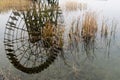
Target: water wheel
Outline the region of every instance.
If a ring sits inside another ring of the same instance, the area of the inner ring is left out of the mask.
[[[44,34],[43,34],[46,28],[46,27],[50,26],[47,24],[51,24],[54,28],[57,27],[58,19],[58,18],[60,15],[61,14],[59,10],[58,3],[51,4],[49,3],[43,3],[43,1],[41,5],[40,1],[38,6],[36,3],[34,3],[32,8],[27,11],[21,11],[13,10],[10,16],[6,25],[4,36],[4,41],[6,54],[8,58],[13,65],[13,66],[22,71],[29,74],[36,73],[40,72],[49,67],[49,65],[51,65],[57,57],[57,55],[61,52],[62,48],[62,46],[59,46],[58,42],[60,38],[56,35],[48,35],[44,36]],[[48,32],[50,31],[45,31]],[[54,33],[54,30],[53,31]]]

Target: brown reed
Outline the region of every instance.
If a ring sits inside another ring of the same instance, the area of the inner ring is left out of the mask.
[[[60,26],[55,26],[51,23],[49,21],[45,23],[45,26],[42,31],[42,39],[46,41],[48,41],[48,42],[51,47],[54,43],[58,45],[59,45],[60,48],[62,48],[63,44],[63,40],[64,28]],[[53,41],[54,41],[54,42],[53,43]]]
[[[87,9],[87,4],[86,3],[82,3],[75,1],[67,1],[65,4],[66,11],[71,11],[82,10]]]
[[[31,0],[0,0],[0,12],[3,11],[7,11],[12,9],[23,10],[24,10],[30,7]]]
[[[81,34],[82,38],[86,39],[87,37],[87,39],[90,38],[94,38],[96,34],[98,27],[97,21],[97,17],[95,13],[96,12],[86,12],[84,16],[84,18],[82,22],[82,29]]]

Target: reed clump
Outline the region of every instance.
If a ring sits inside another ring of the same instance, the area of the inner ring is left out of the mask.
[[[44,28],[42,30],[42,39],[46,42],[44,43],[48,43],[45,45],[49,47],[52,46],[55,44],[58,45],[59,48],[62,48],[63,44],[63,38],[64,28],[60,26],[57,26],[53,25],[49,20],[47,23],[46,21]]]
[[[86,3],[82,3],[75,1],[67,1],[65,4],[66,11],[71,11],[82,10],[87,9],[87,4]]]
[[[82,22],[82,26],[81,35],[84,40],[90,39],[88,40],[94,39],[97,32],[98,26],[97,21],[97,17],[95,13],[96,12],[86,12],[84,16],[84,18]]]
[[[11,9],[24,10],[25,10],[30,7],[31,1],[32,0],[0,0],[0,11],[6,11]]]

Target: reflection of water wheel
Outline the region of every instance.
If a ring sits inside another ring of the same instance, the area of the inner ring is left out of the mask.
[[[25,15],[22,14],[22,13],[15,11],[13,11],[12,14],[11,14],[6,27],[4,39],[6,53],[8,58],[15,67],[20,70],[27,73],[36,73],[40,72],[48,67],[56,58],[58,54],[61,50],[61,49],[58,45],[54,44],[50,47],[45,47],[45,43],[50,43],[45,40],[46,39],[41,39],[41,36],[42,28],[38,29],[39,27],[38,25],[34,24],[33,19],[32,23],[33,27],[29,27],[31,24],[28,24],[27,26],[26,22],[28,21],[27,18],[25,20]],[[53,39],[53,43],[55,41],[56,39]],[[36,29],[34,26],[37,26]],[[55,19],[54,19],[55,21],[57,20]],[[28,27],[30,28],[28,30]],[[40,30],[40,32],[37,31]],[[40,24],[39,21],[38,23]],[[30,18],[30,15],[29,16]],[[44,21],[43,22],[44,24]]]

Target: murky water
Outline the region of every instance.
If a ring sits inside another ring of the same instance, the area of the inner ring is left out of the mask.
[[[9,11],[2,13],[0,13],[0,44],[1,42],[0,50],[1,48],[0,55],[0,67],[9,79],[12,80],[17,80],[17,78],[20,78],[20,80],[119,80],[120,78],[120,57],[119,48],[120,50],[120,44],[119,39],[120,41],[119,33],[120,29],[119,25],[120,15],[119,17],[120,11],[119,4],[120,2],[117,0],[100,1],[94,0],[86,1],[88,0],[82,2],[88,3],[87,4],[88,10],[91,11],[96,11],[98,18],[98,24],[101,24],[101,18],[104,16],[106,20],[106,22],[109,26],[108,29],[109,35],[108,33],[108,38],[106,39],[100,37],[100,31],[98,31],[97,36],[94,43],[89,44],[89,46],[85,46],[83,42],[73,42],[72,47],[73,48],[68,48],[66,51],[66,43],[69,44],[68,41],[70,41],[66,37],[69,32],[69,31],[73,25],[76,26],[78,17],[82,18],[83,16],[80,14],[84,13],[85,10],[81,11],[68,11],[68,12],[63,9],[64,7],[65,2],[63,1],[60,2],[60,4],[62,11],[62,15],[63,15],[65,31],[64,35],[64,46],[65,46],[64,50],[64,54],[59,54],[53,63],[46,69],[41,72],[33,74],[28,74],[24,72],[26,70],[21,71],[13,66],[8,59],[6,53],[5,54],[4,41],[4,34],[6,26],[7,22],[8,24],[8,19],[10,16],[12,12],[13,11]],[[116,25],[117,23],[117,27],[115,31],[114,37],[112,36],[113,37],[110,36],[111,32],[112,22],[113,20]],[[20,38],[15,35],[21,36],[17,32],[17,30],[14,34],[14,39],[18,38]],[[26,30],[26,28],[22,27],[21,26],[23,25],[16,24],[20,26],[19,28],[22,28],[22,30]],[[34,43],[34,40],[35,39],[31,39],[32,41],[30,42],[36,45],[40,43]],[[24,32],[19,32],[26,35],[27,35],[26,32],[22,31]],[[36,39],[35,40],[36,42],[40,39],[38,38]],[[19,46],[14,46],[16,47],[15,49],[20,46],[17,44]],[[14,79],[13,79],[15,75],[16,76],[18,76]],[[75,23],[72,25],[73,20]],[[35,51],[33,46],[33,49],[31,50]],[[28,43],[25,45],[28,46]],[[24,47],[25,50],[27,48],[25,47]],[[15,53],[19,53],[20,49],[18,52]],[[33,25],[35,24],[31,24],[29,25]],[[100,27],[100,26],[101,25],[97,26]],[[25,23],[20,23],[23,24]],[[25,43],[21,43],[24,44],[25,44]],[[78,44],[77,46],[75,45]],[[27,52],[30,53],[32,52]]]

